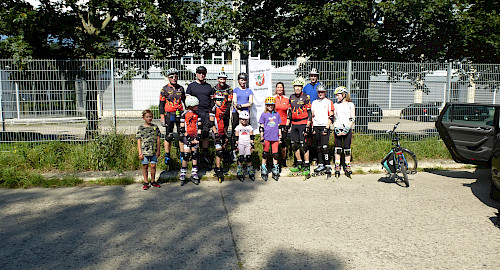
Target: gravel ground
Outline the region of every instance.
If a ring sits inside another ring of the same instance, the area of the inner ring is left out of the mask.
[[[0,244],[0,264],[3,269],[310,269],[500,269],[500,230],[494,224],[499,203],[488,199],[488,169],[463,169],[419,173],[410,177],[411,188],[406,188],[379,174],[355,175],[352,180],[342,176],[338,179],[318,177],[304,181],[298,177],[283,177],[278,181],[226,181],[220,184],[215,181],[203,181],[198,187],[190,183],[183,187],[174,182],[146,191],[141,191],[141,185],[46,189],[0,190]]]

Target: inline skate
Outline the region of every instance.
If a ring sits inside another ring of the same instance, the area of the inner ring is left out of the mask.
[[[218,178],[218,182],[221,183],[224,181],[224,174],[221,168],[217,168],[217,166],[214,170],[217,178]]]
[[[266,164],[262,164],[261,171],[261,176],[264,181],[267,181],[268,179],[268,175],[267,166]]]
[[[186,178],[186,173],[185,171],[181,171],[179,179],[180,179],[180,185],[183,186],[184,186]]]
[[[310,178],[311,177],[310,166],[311,165],[307,164],[304,167],[303,172],[302,170],[302,174],[304,177],[304,181]]]
[[[277,181],[278,181],[280,176],[280,172],[279,165],[278,164],[274,164],[274,166],[272,170],[272,178]]]
[[[243,171],[243,167],[242,165],[238,165],[237,170],[237,177],[242,183],[245,179],[244,173]]]
[[[253,170],[253,166],[251,165],[247,165],[247,172],[250,179],[250,180],[255,181],[255,174]]]
[[[296,167],[290,169],[290,173],[289,176],[300,176],[302,175],[302,171],[303,169],[301,164],[299,163],[297,163]]]
[[[340,164],[335,164],[335,177],[338,178],[340,177]]]
[[[200,183],[200,179],[197,173],[197,171],[192,171],[191,176],[192,181],[195,185],[199,185]]]
[[[352,179],[352,171],[350,165],[348,164],[349,165],[344,165],[344,170],[345,174],[348,178]]]

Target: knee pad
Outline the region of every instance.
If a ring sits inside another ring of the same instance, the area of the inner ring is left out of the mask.
[[[344,150],[340,147],[335,147],[335,154],[341,155],[343,151]]]
[[[165,140],[170,143],[171,142],[172,142],[174,138],[174,134],[173,133],[169,133],[166,137]]]
[[[329,150],[328,145],[324,145],[321,147],[322,153],[327,154],[325,153],[329,153]]]
[[[293,150],[294,152],[298,150],[299,148],[300,150],[300,145],[297,143],[299,142],[293,141],[291,143],[292,152]]]
[[[245,161],[247,162],[251,162],[251,155],[245,155]]]
[[[181,153],[181,157],[182,157],[184,161],[189,162],[190,157],[190,153],[184,152]]]
[[[272,153],[272,156],[274,160],[278,160],[279,158],[279,154],[277,153]]]
[[[201,137],[204,139],[208,139],[209,137],[209,131],[203,130],[201,134]]]
[[[198,160],[199,155],[198,151],[193,151],[191,154],[192,161],[193,160]]]
[[[267,157],[269,153],[268,151],[263,151],[262,153],[262,157],[265,159],[267,159]]]
[[[308,146],[307,143],[304,142],[300,142],[300,149],[305,152],[308,150]]]
[[[220,158],[224,157],[223,156],[223,150],[217,150],[216,152],[216,156]]]
[[[243,163],[245,159],[246,158],[242,155],[239,155],[238,157],[238,161],[239,163]]]
[[[349,147],[348,149],[344,149],[345,156],[350,156],[351,154],[351,150]]]

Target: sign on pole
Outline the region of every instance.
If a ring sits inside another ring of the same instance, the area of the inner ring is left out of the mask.
[[[272,95],[272,79],[271,72],[272,68],[271,64],[271,60],[256,60],[248,59],[249,67],[249,88],[253,90],[254,94],[254,104],[251,109],[250,115],[251,117],[250,122],[254,130],[258,130],[258,121],[260,117],[264,110],[265,104],[265,98]]]

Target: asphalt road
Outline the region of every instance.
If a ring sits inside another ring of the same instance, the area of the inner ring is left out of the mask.
[[[214,181],[204,181],[198,187],[190,183],[183,187],[176,183],[165,184],[161,187],[143,191],[139,183],[128,186],[106,186],[77,188],[0,190],[0,264],[3,269],[295,269],[500,269],[500,229],[494,226],[498,204],[488,198],[488,170],[463,170],[457,171],[420,172],[410,177],[411,187],[406,188],[386,178],[384,174],[355,175],[351,181],[344,176],[334,181],[318,177],[304,181],[300,178],[282,178],[278,181],[227,181],[221,184]]]

